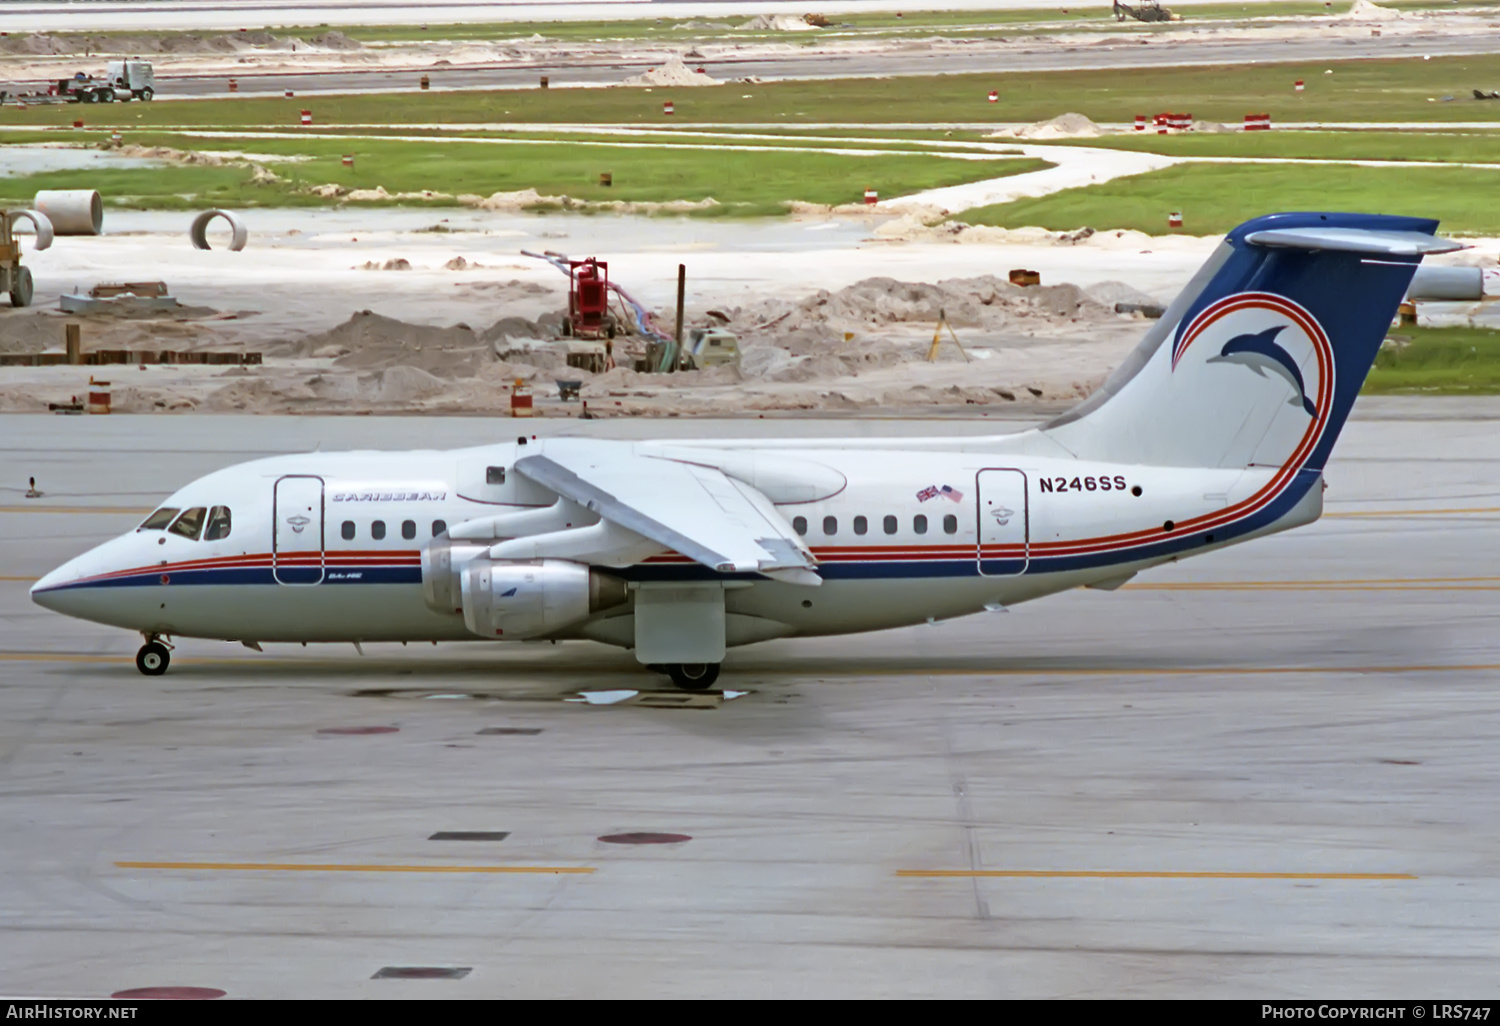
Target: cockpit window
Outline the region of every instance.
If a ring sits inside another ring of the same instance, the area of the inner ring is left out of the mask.
[[[163,507],[154,511],[136,530],[164,530],[167,526],[180,511],[180,509]]]
[[[228,506],[214,506],[210,511],[203,540],[208,541],[220,540],[229,536],[231,529],[231,512]]]
[[[203,507],[194,507],[182,513],[170,527],[169,532],[194,540],[197,540],[202,530],[207,510]]]

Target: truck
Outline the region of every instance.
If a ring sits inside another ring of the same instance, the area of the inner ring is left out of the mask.
[[[59,79],[51,91],[67,102],[88,103],[139,100],[150,101],[154,96],[154,70],[151,62],[135,59],[127,59],[109,62],[104,78],[97,78],[79,71],[71,79]]]

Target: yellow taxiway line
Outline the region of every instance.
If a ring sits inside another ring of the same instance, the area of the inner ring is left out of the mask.
[[[586,875],[596,872],[595,867],[585,867],[514,865],[490,865],[484,866],[363,864],[191,862],[115,861],[115,867],[125,869],[180,870],[187,871],[248,871],[303,872],[448,874],[551,874]]]
[[[1105,871],[1083,870],[897,870],[895,876],[910,878],[1075,878],[1098,879],[1203,879],[1368,881],[1417,880],[1417,875],[1405,873],[1337,873],[1194,871]]]

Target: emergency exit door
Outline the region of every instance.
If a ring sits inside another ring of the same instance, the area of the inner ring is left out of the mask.
[[[1011,469],[984,469],[977,474],[978,556],[979,573],[984,576],[1009,576],[1023,573],[1029,561],[1029,525],[1026,476],[1022,471]]]
[[[323,479],[308,475],[289,475],[278,479],[274,487],[273,516],[273,575],[277,583],[285,585],[314,585],[323,581],[324,574],[323,499]]]

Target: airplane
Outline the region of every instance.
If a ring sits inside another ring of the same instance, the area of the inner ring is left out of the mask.
[[[771,639],[874,631],[996,610],[1081,586],[1110,590],[1153,567],[1311,523],[1321,515],[1329,454],[1423,256],[1464,248],[1434,235],[1438,222],[1411,216],[1283,212],[1256,218],[1231,231],[1121,366],[1083,403],[1038,428],[1014,434],[942,439],[625,441],[533,436],[451,451],[306,453],[256,460],[211,473],[178,490],[136,528],[66,563],[36,582],[30,595],[49,610],[141,633],[136,667],[147,676],[167,672],[174,637],[221,639],[261,650],[262,643],[589,640],[633,650],[636,660],[690,691],[711,687],[730,648]]]

